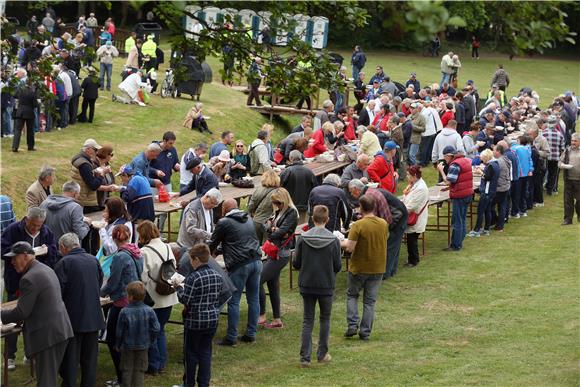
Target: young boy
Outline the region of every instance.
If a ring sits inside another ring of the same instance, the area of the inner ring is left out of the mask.
[[[219,297],[223,282],[221,275],[216,271],[208,266],[208,262],[210,255],[209,247],[202,242],[193,246],[189,251],[190,261],[193,271],[188,275],[183,284],[177,288],[178,299],[185,306],[184,317],[185,386],[195,386],[196,382],[200,387],[209,386],[211,377],[212,340],[217,329],[219,314]]]
[[[143,303],[146,292],[143,283],[139,281],[133,281],[127,285],[127,290],[129,305],[122,309],[119,315],[116,331],[117,345],[118,349],[121,353],[121,367],[124,387],[142,387],[144,384],[144,377],[148,364],[148,351],[149,347],[154,341],[160,330],[160,326],[157,318],[152,308]]]
[[[304,305],[304,310],[301,351],[300,350],[301,366],[305,368],[310,366],[312,346],[312,333],[314,322],[316,302],[318,302],[320,310],[320,331],[317,355],[318,362],[327,363],[332,359],[328,351],[328,342],[330,331],[330,320],[336,274],[341,270],[341,252],[340,243],[337,237],[325,227],[329,219],[329,212],[327,207],[323,205],[316,205],[313,210],[313,217],[314,227],[302,235],[298,240],[295,251],[295,257],[293,263],[294,268],[299,269],[299,286]]]

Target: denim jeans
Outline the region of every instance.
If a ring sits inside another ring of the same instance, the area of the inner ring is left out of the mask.
[[[352,68],[352,76],[355,81],[357,80],[359,76],[359,72],[362,70],[358,68],[359,67],[353,65]]]
[[[451,247],[458,250],[462,248],[462,243],[467,233],[467,225],[466,220],[467,210],[472,200],[471,196],[463,198],[458,198],[452,199],[452,228]]]
[[[416,157],[419,151],[420,144],[410,144],[409,153],[408,165],[410,166],[415,165],[417,164],[417,160]]]
[[[314,324],[316,303],[318,302],[320,310],[320,326],[317,356],[318,360],[322,359],[328,351],[328,341],[330,333],[330,321],[332,306],[333,296],[328,296],[308,294],[302,294],[304,310],[301,340],[300,359],[302,361],[310,362],[312,349],[312,333]]]
[[[211,373],[212,341],[216,328],[204,330],[194,330],[186,329],[184,332],[184,343],[185,373],[185,386],[188,387],[198,385],[202,387],[210,385]]]
[[[382,280],[382,274],[354,274],[349,272],[347,279],[347,320],[348,328],[356,329],[359,328],[358,303],[358,297],[361,290],[363,290],[363,312],[360,324],[359,335],[362,337],[369,337],[371,332],[374,318],[374,307]]]
[[[148,354],[149,364],[149,370],[158,371],[166,367],[167,359],[167,351],[166,336],[164,328],[171,315],[172,306],[164,308],[153,309],[160,325],[160,331],[156,339],[149,348]]]
[[[386,271],[383,278],[393,277],[396,273],[398,268],[399,257],[401,244],[403,236],[407,226],[407,215],[405,215],[399,222],[396,226],[389,230],[389,235],[387,243],[387,256]]]
[[[519,207],[520,213],[526,213],[529,206],[527,204],[532,204],[532,208],[534,203],[529,203],[529,190],[530,186],[531,178],[530,176],[523,176],[519,178],[520,184],[520,196]]]
[[[484,223],[484,230],[489,231],[491,223],[491,216],[492,204],[494,200],[495,194],[490,195],[482,193],[478,204],[476,225],[475,226],[474,231],[480,231],[483,223]]]
[[[444,85],[442,84],[446,82],[448,82],[449,83],[451,79],[451,75],[446,73],[443,73],[442,71],[442,77],[440,82],[440,86]]]
[[[336,114],[341,107],[342,109],[344,102],[344,93],[336,92],[337,100],[336,98],[335,108],[335,112]]]
[[[522,181],[523,180],[519,179],[515,181],[512,181],[510,190],[511,202],[511,216],[515,216],[521,212],[520,205],[521,197],[520,199],[521,193],[521,185]]]
[[[228,303],[228,318],[227,339],[233,341],[237,341],[238,331],[237,327],[239,320],[240,310],[240,301],[243,290],[246,289],[246,297],[248,305],[248,319],[246,331],[246,335],[250,337],[255,337],[257,330],[257,323],[260,311],[259,304],[259,297],[260,279],[262,268],[262,263],[259,259],[238,268],[233,272],[229,274],[230,278],[237,290],[233,294]]]
[[[13,133],[13,121],[12,117],[13,107],[11,106],[5,109],[2,113],[2,122],[1,126],[3,135],[12,135]]]
[[[111,87],[112,68],[113,66],[112,64],[100,63],[100,86],[102,89],[105,85],[104,81],[105,75],[106,73],[107,78],[107,82],[106,86],[109,91]]]
[[[424,165],[429,165],[431,162],[431,156],[436,134],[429,136],[424,136],[421,138],[419,164]]]
[[[491,223],[496,225],[497,229],[503,230],[506,220],[506,216],[508,212],[509,191],[502,192],[497,192],[493,201],[492,206]]]
[[[40,128],[40,108],[34,108],[34,115],[35,115],[34,119],[33,132],[35,133],[39,132]],[[28,128],[27,129],[28,131]]]
[[[60,117],[59,118],[57,126],[61,128],[66,128],[68,125],[68,100],[64,101],[57,101],[56,104],[58,111]]]

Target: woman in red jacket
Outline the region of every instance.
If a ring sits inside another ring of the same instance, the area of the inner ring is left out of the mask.
[[[354,108],[350,106],[346,108],[347,114],[347,118],[343,121],[345,122],[344,137],[347,141],[352,141],[356,139],[357,138],[356,133],[356,129],[357,123],[354,117]]]
[[[388,124],[389,119],[394,115],[390,112],[390,105],[388,104],[383,104],[379,112],[375,117],[375,118],[372,123],[375,127],[384,132],[385,132],[389,131]]]
[[[452,120],[455,118],[453,110],[454,105],[450,102],[446,102],[446,109],[442,116],[441,115],[441,120],[443,127],[446,127],[450,120]]]
[[[398,175],[395,171],[394,162],[393,158],[396,152],[397,144],[393,141],[389,141],[385,143],[385,148],[384,152],[377,152],[373,161],[367,170],[368,175],[371,180],[379,183],[379,187],[384,189],[392,193],[396,193],[396,186]]]
[[[308,147],[304,153],[305,158],[311,158],[323,153],[327,151],[327,148],[325,144],[325,135],[330,132],[334,130],[334,126],[331,122],[326,122],[321,128],[315,132],[312,136],[313,143]]]

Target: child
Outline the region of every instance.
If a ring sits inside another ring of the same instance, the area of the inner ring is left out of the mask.
[[[133,281],[127,285],[127,290],[129,305],[122,309],[119,315],[116,329],[117,347],[121,354],[121,365],[123,386],[130,387],[142,387],[144,384],[144,377],[148,364],[148,351],[149,347],[154,341],[156,336],[160,330],[160,326],[157,318],[152,308],[143,303],[146,293],[145,288],[143,283],[139,281]]]
[[[223,282],[221,275],[216,271],[210,268],[208,264],[210,253],[209,247],[202,242],[193,246],[189,251],[190,261],[193,271],[188,275],[183,284],[177,288],[178,299],[185,306],[184,317],[185,386],[195,386],[196,382],[200,387],[209,386],[211,377],[212,340],[217,329],[219,314],[219,297]]]
[[[332,359],[328,351],[328,342],[330,331],[330,320],[336,273],[341,270],[341,252],[340,243],[337,237],[325,227],[329,219],[329,212],[327,207],[323,205],[316,205],[313,210],[313,216],[314,227],[302,235],[298,240],[295,251],[295,257],[293,263],[294,268],[300,270],[298,281],[304,304],[304,311],[302,337],[302,344],[300,352],[301,366],[305,368],[310,366],[312,346],[312,332],[314,321],[316,301],[320,308],[320,332],[317,355],[318,362],[327,363]]]

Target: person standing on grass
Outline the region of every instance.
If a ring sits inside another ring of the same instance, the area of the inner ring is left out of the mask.
[[[224,281],[220,274],[208,265],[210,257],[209,247],[205,244],[200,243],[193,246],[189,251],[189,258],[192,270],[181,286],[177,287],[177,293],[179,300],[184,306],[184,337],[183,346],[185,354],[185,374],[184,378],[185,386],[189,387],[197,384],[201,387],[210,386],[211,375],[212,340],[216,332],[219,319],[219,297]]]
[[[491,86],[495,85],[503,92],[505,92],[506,88],[508,87],[510,83],[509,74],[504,70],[503,65],[504,64],[499,64],[497,69],[492,78],[491,82]]]
[[[437,168],[443,180],[448,186],[441,190],[450,190],[450,196],[453,209],[451,222],[453,227],[450,246],[444,249],[444,251],[459,251],[462,247],[463,241],[467,232],[466,217],[468,208],[472,200],[473,192],[473,175],[472,171],[471,160],[465,157],[452,146],[447,146],[443,151],[444,160],[449,166],[447,174],[444,171],[444,163],[438,163]]]
[[[505,221],[508,211],[508,205],[512,176],[512,163],[506,154],[506,148],[503,144],[499,143],[493,148],[494,155],[499,167],[498,181],[497,183],[496,194],[492,203],[491,224],[495,224],[494,230],[501,232],[503,232]],[[496,214],[496,206],[498,210]]]
[[[467,236],[472,237],[489,236],[490,234],[492,204],[494,200],[497,189],[498,182],[500,171],[499,163],[493,159],[493,153],[490,149],[485,149],[480,156],[480,157],[484,167],[479,190],[480,194],[480,198],[477,210],[477,219],[475,227]],[[482,224],[485,227],[481,230]]]
[[[561,155],[565,147],[565,142],[564,137],[557,127],[558,119],[556,116],[552,115],[548,117],[547,124],[547,129],[543,131],[543,136],[547,139],[550,149],[549,155],[547,159],[547,177],[545,186],[547,195],[550,196],[557,192],[558,168],[558,164]]]
[[[413,267],[417,266],[420,260],[418,245],[418,241],[420,234],[424,232],[428,221],[428,209],[429,195],[428,188],[422,177],[422,172],[420,166],[412,166],[407,170],[408,174],[407,177],[409,184],[403,191],[403,202],[409,214],[413,213],[417,214],[417,219],[415,224],[408,224],[405,231],[407,238],[408,261],[405,267]]]
[[[571,225],[573,216],[575,210],[577,217],[577,221],[580,222],[580,134],[574,132],[571,137],[571,146],[566,149],[562,155],[559,164],[559,168],[564,170],[564,220],[562,225]]]
[[[248,306],[248,319],[246,332],[239,340],[248,343],[255,342],[256,338],[258,317],[260,312],[259,299],[260,278],[262,269],[261,251],[251,217],[245,212],[238,209],[238,203],[233,199],[224,200],[222,208],[223,216],[217,224],[209,244],[210,250],[215,252],[220,243],[226,268],[232,281],[237,289],[228,302],[228,325],[226,337],[218,342],[218,345],[227,346],[236,346],[238,336],[238,324],[240,316],[240,301],[242,293],[245,287]]]
[[[144,387],[144,378],[148,362],[148,349],[153,345],[160,330],[160,326],[156,316],[152,308],[144,304],[146,292],[145,287],[141,281],[133,281],[127,285],[126,289],[128,304],[119,313],[118,321],[116,327],[116,344],[117,350],[121,353],[120,366],[123,377],[123,386],[132,387]]]
[[[340,243],[337,237],[325,227],[329,219],[328,208],[322,205],[317,205],[313,211],[313,217],[314,227],[299,237],[296,246],[293,263],[293,267],[299,271],[298,282],[303,302],[304,312],[303,317],[302,340],[300,355],[301,367],[310,367],[312,347],[312,333],[314,322],[317,301],[320,309],[320,330],[317,355],[318,362],[323,363],[331,361],[331,356],[328,352],[328,341],[330,334],[330,319],[335,285],[336,275],[341,269],[341,254]]]
[[[358,333],[360,340],[369,340],[374,318],[374,306],[376,302],[386,265],[386,256],[388,232],[388,225],[386,221],[374,215],[375,207],[375,200],[367,195],[363,195],[359,200],[362,218],[353,224],[348,235],[348,240],[341,241],[341,247],[351,253],[349,269],[347,280],[347,318],[348,328],[344,336],[350,338]],[[358,303],[359,292],[363,289],[363,314],[359,326]]]
[[[105,74],[107,77],[107,81],[106,85],[107,91],[111,91],[111,81],[113,66],[113,58],[119,56],[119,53],[116,47],[112,45],[111,40],[107,40],[106,43],[97,49],[96,54],[99,59],[100,63],[100,90],[103,90],[105,86]]]
[[[263,76],[260,68],[261,62],[261,57],[255,57],[252,63],[249,68],[247,78],[248,85],[250,90],[249,95],[247,101],[248,106],[252,105],[252,101],[255,100],[257,106],[261,106],[259,91],[259,87]]]
[[[529,128],[528,133],[533,138],[533,145],[536,149],[539,155],[533,178],[534,190],[533,197],[534,207],[544,207],[543,186],[547,169],[547,159],[550,153],[550,146],[546,138],[542,134],[545,124],[542,118],[538,118],[535,123]]]
[[[471,54],[473,59],[475,59],[479,60],[479,52],[480,42],[477,38],[476,36],[472,36],[472,40],[471,44],[472,52]]]
[[[83,97],[81,113],[78,117],[78,122],[87,122],[92,123],[94,118],[95,103],[98,98],[99,84],[100,86],[99,80],[96,75],[95,71],[92,67],[88,69],[89,75],[82,81],[81,87],[83,90]],[[89,114],[87,119],[87,109],[89,109]]]
[[[69,343],[63,359],[60,374],[63,379],[62,387],[75,387],[80,363],[81,386],[96,386],[96,380],[98,357],[98,332],[106,327],[101,309],[99,293],[103,280],[103,273],[98,260],[81,248],[78,236],[73,233],[67,233],[59,238],[59,249],[63,258],[57,262],[54,269],[60,283],[63,298],[73,330],[74,336]]]

